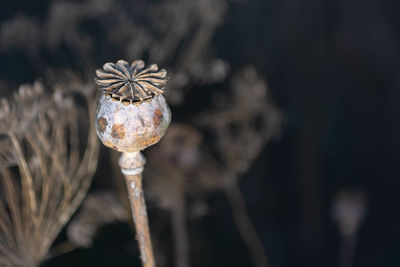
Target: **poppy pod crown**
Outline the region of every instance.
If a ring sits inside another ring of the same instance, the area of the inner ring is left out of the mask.
[[[152,98],[163,93],[163,90],[167,80],[167,73],[165,69],[159,70],[157,65],[155,64],[145,67],[144,61],[140,60],[134,60],[131,65],[126,61],[122,60],[118,60],[117,63],[108,63],[104,64],[103,69],[96,70],[96,77],[95,82],[99,85],[105,93],[109,94],[114,98],[121,101],[127,101],[131,103],[138,102]]]

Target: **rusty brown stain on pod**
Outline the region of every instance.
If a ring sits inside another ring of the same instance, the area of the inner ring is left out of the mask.
[[[154,125],[158,126],[161,122],[163,118],[163,114],[161,110],[157,108],[154,113],[153,117],[153,121]]]
[[[125,128],[123,124],[114,124],[112,128],[112,132],[111,134],[113,138],[119,139],[123,139],[125,136]]]
[[[98,121],[97,128],[98,132],[99,132],[103,133],[105,130],[108,124],[107,119],[103,117],[100,117]]]

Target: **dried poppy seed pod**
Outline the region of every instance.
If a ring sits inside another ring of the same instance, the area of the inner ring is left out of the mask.
[[[148,68],[144,68],[144,63],[140,60],[135,61],[130,65],[127,61],[119,60],[116,64],[110,63],[106,63],[102,70],[96,70],[97,77],[96,83],[102,87],[103,92],[98,102],[96,117],[96,127],[97,133],[103,144],[121,152],[132,152],[139,151],[158,142],[165,133],[169,125],[171,118],[171,114],[164,98],[161,93],[166,81],[166,70],[158,70],[157,65],[153,64]]]
[[[149,100],[144,101],[139,104],[125,104],[104,93],[99,98],[96,115],[96,131],[103,144],[121,152],[133,152],[142,150],[158,142],[165,133],[169,125],[171,118],[170,111],[163,96],[161,95],[156,96]]]
[[[96,131],[103,144],[123,153],[119,161],[122,173],[124,174],[128,190],[142,261],[144,267],[155,267],[155,261],[151,241],[144,196],[142,188],[142,173],[145,160],[140,151],[158,142],[165,133],[171,119],[171,113],[162,94],[163,87],[166,83],[166,70],[158,70],[157,65],[153,64],[146,68],[143,60],[137,60],[130,64],[122,59],[114,63],[105,63],[102,70],[96,70],[96,83],[101,86],[103,92],[99,99],[96,114]]]

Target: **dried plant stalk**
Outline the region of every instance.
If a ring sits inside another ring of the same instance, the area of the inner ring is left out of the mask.
[[[142,262],[144,267],[155,267],[155,264],[151,240],[146,207],[144,195],[142,187],[142,174],[140,173],[135,175],[125,175],[125,179],[127,184],[132,213],[135,224],[136,231],[140,249]]]
[[[173,201],[171,215],[171,222],[173,230],[175,251],[175,261],[176,267],[190,267],[190,255],[188,231],[186,223],[186,205],[185,194],[182,181],[177,181],[178,184],[175,196],[173,196],[174,200]]]
[[[244,199],[243,195],[237,183],[233,183],[225,188],[225,192],[227,196],[230,203],[233,217],[236,226],[241,237],[247,248],[255,267],[269,267],[268,261],[269,262],[262,243],[252,223],[247,210]]]

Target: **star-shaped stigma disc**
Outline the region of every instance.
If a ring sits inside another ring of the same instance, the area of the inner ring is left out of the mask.
[[[167,80],[167,71],[164,69],[159,70],[157,65],[153,64],[145,68],[145,63],[141,60],[135,60],[130,64],[124,60],[118,60],[117,63],[108,63],[104,64],[103,69],[96,70],[96,77],[95,82],[100,86],[104,92],[110,94],[115,99],[120,101],[139,102],[152,98],[163,93],[163,90]]]

